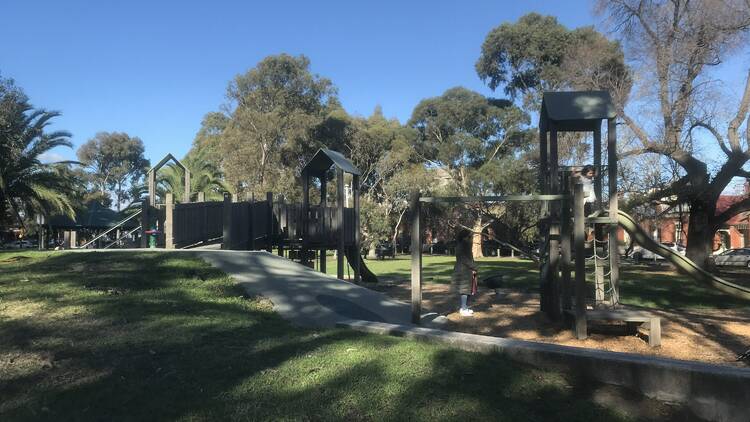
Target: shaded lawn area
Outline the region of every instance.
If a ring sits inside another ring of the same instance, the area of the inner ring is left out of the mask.
[[[622,303],[629,305],[663,309],[721,309],[750,307],[750,303],[711,289],[687,277],[670,271],[666,267],[658,267],[628,263],[622,263],[621,268],[621,277],[620,294]],[[498,258],[491,257],[477,259],[480,270],[480,279],[491,274],[507,274],[506,287],[536,292],[539,284],[538,266],[533,262],[525,259],[504,257]],[[400,255],[394,259],[378,260],[366,260],[368,267],[383,280],[408,280],[410,276],[410,256]],[[423,271],[425,283],[449,283],[455,260],[454,256],[434,255],[423,255]],[[331,257],[327,265],[327,273],[336,275],[336,262]],[[590,284],[590,293],[593,298],[593,267],[587,273],[587,280]],[[745,277],[750,278],[750,274]]]
[[[401,419],[424,420],[628,420],[615,406],[595,404],[596,385],[575,380],[563,373],[539,370],[509,362],[498,355],[480,355],[402,339],[338,330],[317,331],[292,327],[275,314],[266,300],[245,297],[243,290],[221,272],[188,255],[150,252],[74,253],[0,253],[0,420],[287,420],[362,420]],[[662,413],[653,417],[683,419],[684,415]]]

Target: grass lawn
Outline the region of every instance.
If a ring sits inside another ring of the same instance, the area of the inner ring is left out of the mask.
[[[625,263],[621,266],[621,284],[620,288],[621,300],[624,304],[664,309],[704,309],[709,308],[720,309],[744,307],[750,307],[750,302],[733,298],[725,294],[703,286],[686,276],[680,275],[663,268]],[[480,278],[490,274],[499,273],[509,275],[507,287],[534,291],[538,291],[539,278],[537,265],[529,260],[517,258],[481,258],[477,260],[480,270]],[[410,277],[410,256],[400,255],[394,259],[378,260],[366,260],[368,267],[382,279],[405,280]],[[423,262],[424,283],[450,283],[450,277],[456,257],[437,255],[423,255]],[[330,256],[327,265],[327,273],[336,275],[336,261]],[[588,271],[588,282],[593,282],[593,271]],[[593,296],[593,283],[590,289]]]
[[[152,252],[78,253],[0,253],[0,420],[304,420],[552,420],[579,421],[628,419],[617,407],[595,400],[597,386],[575,380],[563,373],[539,370],[509,362],[498,355],[479,355],[393,337],[369,335],[346,330],[315,331],[293,327],[272,312],[269,302],[249,297],[223,273],[185,255]]]

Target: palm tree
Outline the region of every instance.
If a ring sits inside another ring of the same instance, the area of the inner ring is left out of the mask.
[[[64,214],[72,217],[74,212],[71,200],[75,185],[68,169],[70,162],[43,163],[40,157],[54,148],[61,146],[72,147],[70,140],[71,134],[65,131],[44,132],[52,120],[61,113],[32,108],[23,93],[6,81],[0,80],[4,89],[0,89],[0,168],[0,220],[11,214],[24,227],[24,219],[37,215]]]
[[[204,192],[206,200],[221,200],[224,192],[231,190],[224,180],[222,172],[212,163],[206,159],[206,155],[202,149],[195,152],[188,153],[181,162],[191,172],[191,188],[190,186],[191,199],[199,192]],[[160,193],[167,192],[173,192],[175,200],[183,198],[184,186],[184,180],[182,170],[175,165],[170,165],[165,168],[157,175],[158,183],[158,189]]]

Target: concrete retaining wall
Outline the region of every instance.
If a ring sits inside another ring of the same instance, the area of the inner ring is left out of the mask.
[[[336,325],[369,333],[392,335],[446,344],[465,350],[485,353],[498,352],[516,361],[540,367],[566,370],[604,383],[627,387],[659,400],[678,403],[688,406],[696,415],[711,421],[750,422],[750,369],[719,366],[702,363],[650,357],[634,354],[613,352],[454,332],[407,325],[398,325],[365,321],[351,320]]]

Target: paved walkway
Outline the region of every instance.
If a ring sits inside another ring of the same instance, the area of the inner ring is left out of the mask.
[[[410,320],[410,305],[395,301],[382,294],[316,271],[284,258],[265,252],[249,251],[196,250],[192,252],[228,274],[244,287],[249,294],[264,296],[273,302],[275,311],[285,318],[299,325],[328,327],[335,326],[337,323],[354,319],[396,324],[407,324]]]

